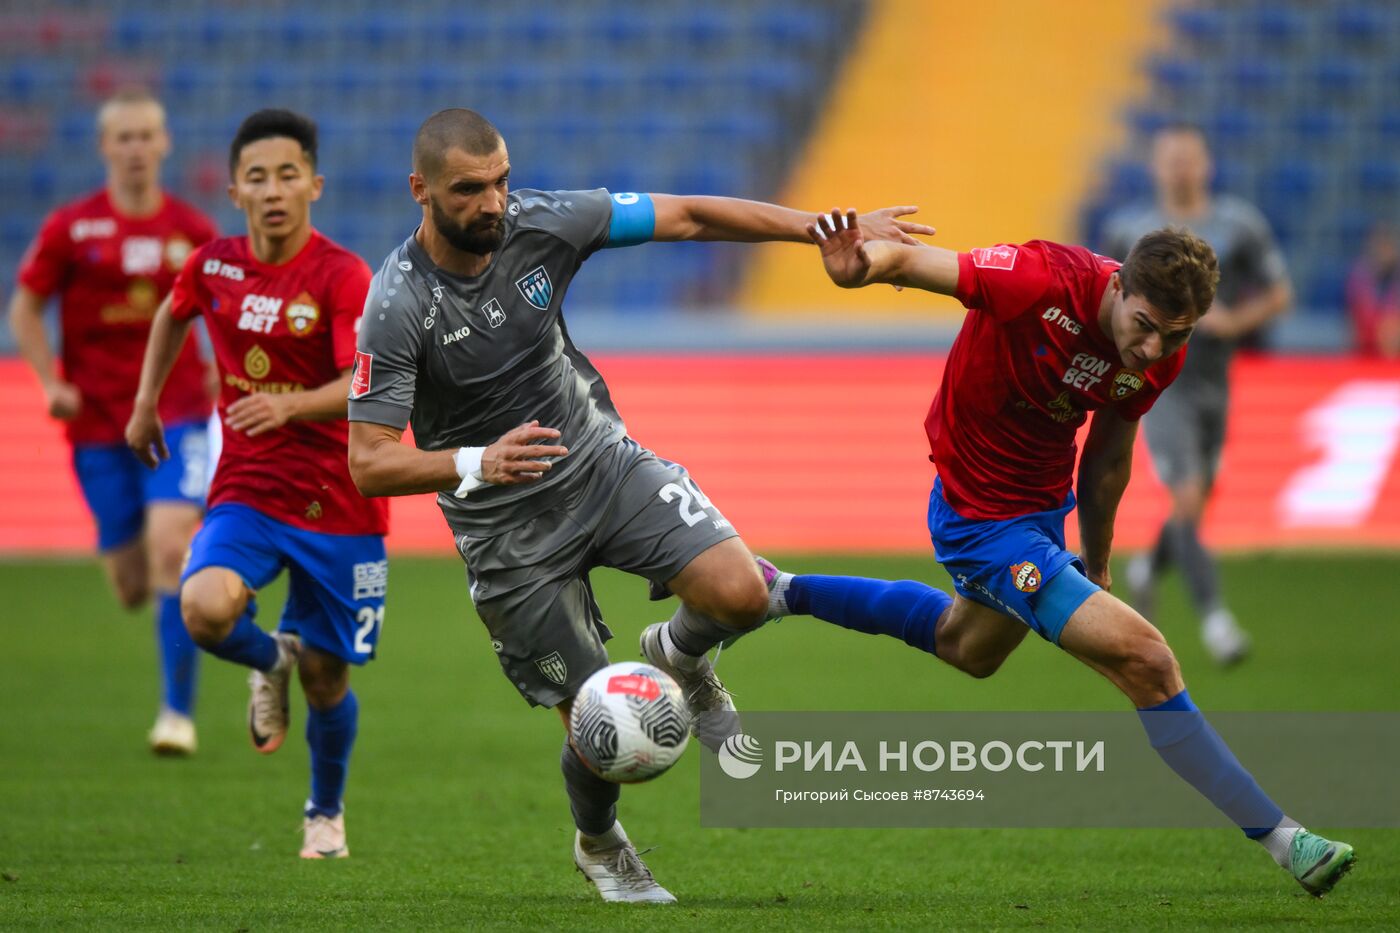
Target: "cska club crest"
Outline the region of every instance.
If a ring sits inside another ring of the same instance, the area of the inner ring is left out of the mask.
[[[1131,370],[1120,370],[1114,378],[1110,393],[1113,400],[1120,401],[1138,392],[1144,386],[1145,381],[1141,373]]]
[[[567,677],[567,668],[563,659],[557,650],[534,662],[544,676],[552,682],[559,685],[563,685]]]
[[[548,309],[552,298],[552,283],[544,266],[539,266],[516,281],[517,288],[528,303],[539,310],[544,311]]]
[[[1027,593],[1036,593],[1041,586],[1042,578],[1039,568],[1029,560],[1021,563],[1012,565],[1010,569],[1015,587],[1020,591]]]
[[[288,304],[284,313],[287,327],[292,336],[303,337],[310,335],[315,328],[320,316],[319,307],[307,292],[302,292]]]

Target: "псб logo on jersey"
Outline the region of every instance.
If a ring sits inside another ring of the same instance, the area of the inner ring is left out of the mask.
[[[527,302],[539,310],[543,311],[548,309],[552,296],[552,283],[547,272],[543,266],[539,266],[516,281],[517,287]]]
[[[1144,387],[1145,381],[1142,373],[1132,370],[1121,370],[1115,375],[1110,392],[1111,396],[1114,400],[1122,400],[1134,394]]]

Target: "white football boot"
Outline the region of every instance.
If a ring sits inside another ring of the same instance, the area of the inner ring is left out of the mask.
[[[642,633],[640,643],[641,652],[649,663],[671,676],[681,688],[691,720],[691,733],[706,747],[717,752],[726,739],[740,731],[740,721],[732,697],[715,674],[710,660],[704,656],[693,658],[666,644],[670,638],[664,632],[667,622],[651,624]]]
[[[608,835],[620,838],[595,847],[580,832],[576,832],[574,847],[574,860],[578,869],[597,889],[604,901],[611,902],[668,904],[676,902],[676,898],[656,882],[650,871],[642,861],[634,846],[627,837],[620,823],[614,823],[614,830]]]
[[[1203,644],[1215,662],[1223,667],[1231,666],[1243,660],[1250,650],[1250,637],[1238,624],[1232,613],[1228,609],[1220,608],[1210,612],[1202,622],[1201,635]]]
[[[192,718],[163,706],[148,736],[148,742],[152,751],[159,756],[192,756],[197,750],[197,739],[195,726]]]
[[[304,834],[304,843],[299,855],[304,859],[331,859],[344,858],[349,857],[343,812],[333,817],[318,815],[304,818],[303,828]]]
[[[272,636],[279,644],[279,654],[277,662],[271,671],[265,672],[253,669],[249,675],[250,697],[248,709],[249,733],[255,750],[263,754],[272,754],[282,745],[289,727],[289,690],[291,674],[298,662],[301,647],[299,638],[291,633],[277,632]]]

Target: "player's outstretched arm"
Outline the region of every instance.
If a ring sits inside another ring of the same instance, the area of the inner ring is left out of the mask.
[[[958,260],[956,252],[915,242],[915,245],[885,241],[872,241],[864,234],[864,226],[854,208],[843,212],[834,208],[830,214],[819,215],[815,222],[805,226],[807,238],[819,246],[824,267],[834,283],[843,288],[856,288],[874,284],[889,284],[901,287],[914,287],[950,296],[955,293],[958,281]]]
[[[9,324],[20,353],[40,380],[50,416],[60,420],[70,420],[77,416],[81,405],[81,396],[79,390],[61,377],[43,320],[46,297],[20,284],[16,289],[9,304]]]
[[[568,455],[567,447],[548,443],[559,439],[561,432],[533,421],[513,429],[485,448],[461,448],[457,450],[423,451],[402,443],[402,429],[370,422],[350,421],[348,464],[352,479],[361,493],[369,497],[406,495],[457,490],[462,494],[476,485],[514,485],[539,481],[553,466],[549,459]]]
[[[754,242],[775,241],[804,242],[808,239],[806,228],[813,220],[813,214],[763,202],[723,197],[651,194],[655,214],[655,226],[652,238],[657,241],[713,241]],[[867,240],[889,240],[917,245],[914,234],[931,235],[935,232],[933,227],[899,219],[917,212],[917,206],[890,207],[868,213],[861,219],[862,230]]]
[[[189,319],[177,320],[171,313],[172,299],[168,294],[156,310],[148,340],[132,414],[125,431],[126,441],[135,454],[146,466],[154,468],[169,456],[157,410],[161,391],[180,353],[192,325]]]
[[[224,416],[225,422],[232,430],[245,432],[250,436],[256,436],[281,427],[291,420],[318,421],[344,419],[347,413],[347,400],[353,369],[345,369],[339,378],[308,391],[276,394],[254,392],[229,405]]]
[[[1137,422],[1125,420],[1112,410],[1104,407],[1094,414],[1081,459],[1078,477],[1078,505],[1082,555],[1090,580],[1107,590],[1111,584],[1109,562],[1116,512],[1130,478],[1133,448],[1138,426]]]

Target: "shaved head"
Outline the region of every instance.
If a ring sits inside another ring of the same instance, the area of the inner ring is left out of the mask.
[[[413,148],[413,170],[428,180],[434,180],[441,174],[447,153],[454,148],[473,156],[485,156],[496,152],[502,142],[501,134],[488,120],[478,113],[468,109],[454,108],[440,111],[427,119],[420,127],[415,137]]]

